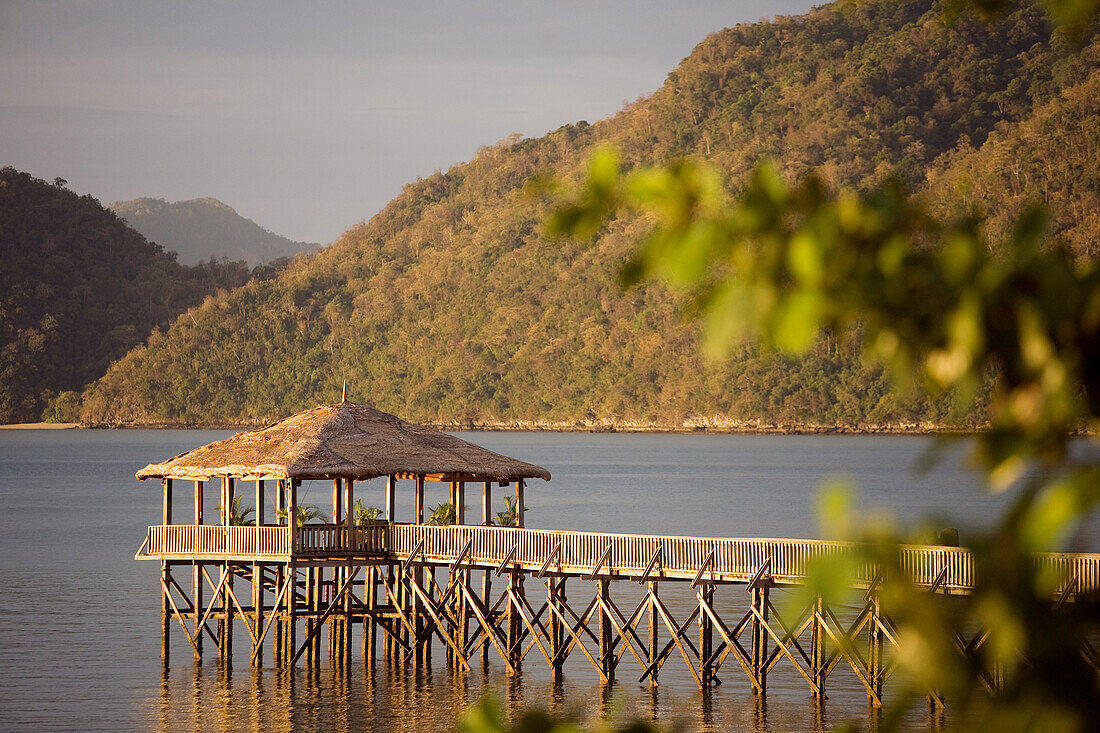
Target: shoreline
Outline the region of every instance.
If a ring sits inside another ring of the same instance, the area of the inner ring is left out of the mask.
[[[617,424],[581,424],[530,422],[504,423],[477,423],[469,421],[443,423],[435,422],[416,423],[427,427],[446,432],[523,432],[635,434],[783,435],[894,435],[898,436],[959,435],[974,435],[984,432],[984,428],[964,428],[930,424],[910,425],[873,425],[861,426],[839,425],[784,425],[747,423],[699,425]],[[269,423],[220,423],[198,424],[165,423],[98,425],[41,423],[5,426],[0,428],[53,429],[64,427],[91,429],[206,430],[259,430]]]
[[[58,423],[37,422],[33,423],[0,424],[0,430],[54,430],[79,429],[82,427],[80,423]]]

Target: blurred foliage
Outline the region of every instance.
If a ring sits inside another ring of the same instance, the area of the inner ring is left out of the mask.
[[[996,180],[1046,158],[1084,171],[1085,201],[1095,201],[1096,151],[1096,126],[1096,52],[1085,29],[1094,27],[1097,2],[1049,2],[1046,7],[1080,42],[1078,58],[1095,69],[1088,79],[1036,113],[1028,123],[990,138],[986,161],[965,143],[943,165],[957,185],[932,184],[942,194],[970,192],[978,169],[997,170],[979,200],[1002,210],[1000,221],[991,226],[976,207],[963,212],[912,194],[903,174],[860,188],[838,185],[821,169],[792,177],[765,160],[734,193],[715,167],[688,160],[625,172],[618,153],[607,147],[591,156],[583,186],[570,192],[547,223],[550,234],[592,238],[618,216],[643,216],[651,227],[619,272],[625,286],[659,279],[680,293],[686,312],[703,322],[710,352],[721,356],[745,339],[758,339],[786,352],[803,353],[823,334],[853,334],[869,358],[885,362],[898,387],[948,394],[961,415],[988,384],[990,428],[976,435],[976,453],[993,490],[1014,492],[1009,509],[986,534],[966,538],[976,562],[977,582],[973,595],[948,597],[911,584],[900,562],[899,543],[928,540],[904,533],[893,519],[860,517],[852,488],[836,481],[824,487],[819,504],[823,537],[859,540],[858,551],[817,560],[809,570],[810,580],[789,598],[792,611],[821,596],[830,604],[859,603],[851,581],[868,562],[882,569],[878,589],[883,611],[895,624],[897,669],[882,727],[897,730],[904,712],[930,691],[948,702],[957,729],[1081,731],[1093,729],[1100,704],[1100,679],[1081,650],[1100,635],[1100,593],[1062,594],[1073,581],[1035,563],[1035,552],[1073,550],[1077,529],[1093,515],[1100,495],[1100,466],[1095,449],[1100,403],[1100,273],[1094,260],[1096,208],[1088,205],[1075,230],[1057,226],[1052,239],[1049,207],[1024,202],[1017,189],[1009,196]],[[1063,140],[1044,136],[1059,117],[1069,124],[1069,149],[1052,156]],[[976,5],[993,14],[1016,5],[994,1],[944,5],[947,14]],[[1082,429],[1092,436],[1090,450],[1070,450],[1070,442]],[[1049,206],[1060,209],[1065,186],[1047,188]],[[976,649],[960,650],[975,633],[986,637]],[[940,537],[957,545],[957,533],[948,528]],[[1083,237],[1086,247],[1071,248],[1075,236]],[[1046,178],[1058,169],[1041,163]]]
[[[79,421],[79,404],[74,405],[73,394],[104,374],[109,364],[143,341],[155,328],[167,326],[170,320],[212,293],[242,284],[249,278],[243,263],[209,263],[185,268],[156,244],[147,241],[89,196],[79,196],[65,188],[61,178],[52,184],[6,166],[0,170],[0,423],[35,421]]]
[[[1051,195],[1051,223],[1078,256],[1091,251],[1097,230],[1095,168],[1073,150],[1095,150],[1094,97],[1081,85],[1100,79],[1093,35],[1071,43],[1052,27],[1040,5],[1011,5],[992,25],[967,16],[948,26],[943,2],[876,0],[828,5],[802,16],[737,26],[710,35],[671,73],[659,90],[604,121],[566,125],[536,140],[511,137],[480,151],[474,159],[409,184],[384,210],[314,257],[206,302],[121,360],[86,395],[84,416],[95,423],[262,423],[335,398],[347,379],[350,399],[362,399],[412,420],[460,427],[501,422],[521,426],[703,426],[758,429],[973,427],[986,420],[984,394],[963,418],[953,417],[949,399],[892,389],[882,366],[860,360],[855,336],[825,333],[796,355],[747,344],[724,361],[708,361],[699,350],[696,325],[683,321],[674,295],[657,282],[622,292],[614,273],[650,225],[649,217],[625,212],[598,227],[593,246],[548,241],[540,232],[550,204],[529,194],[532,177],[580,180],[594,148],[614,143],[626,169],[684,158],[711,163],[727,190],[746,177],[763,155],[773,158],[784,181],[815,167],[828,187],[874,188],[893,176],[929,194],[947,215],[965,214],[971,204],[1002,200],[1011,216],[1037,194]],[[983,233],[991,243],[1005,240],[1009,219],[990,218]],[[1032,137],[1047,141],[1031,158]]]
[[[885,727],[897,726],[903,712],[930,690],[947,700],[961,729],[1087,730],[1100,703],[1097,673],[1080,653],[1085,641],[1100,634],[1100,595],[1084,594],[1064,606],[1051,602],[1068,579],[1037,568],[1032,552],[1072,549],[1071,540],[1100,498],[1100,469],[1095,452],[1069,451],[1071,438],[1082,429],[1095,436],[1100,408],[1100,274],[1093,259],[1077,257],[1061,242],[1047,238],[1049,218],[1040,206],[1026,208],[1003,240],[992,242],[985,236],[980,215],[940,218],[896,179],[861,190],[829,186],[817,172],[806,173],[789,184],[772,163],[762,162],[738,191],[731,195],[715,168],[689,160],[622,173],[619,155],[607,148],[592,156],[583,186],[562,203],[547,225],[552,234],[589,238],[624,211],[647,217],[652,227],[619,272],[624,285],[660,279],[681,294],[687,312],[704,323],[708,348],[719,356],[749,337],[794,354],[810,348],[821,333],[858,336],[868,357],[885,362],[899,387],[950,394],[958,412],[965,412],[984,383],[989,386],[989,428],[975,436],[976,453],[994,490],[1014,489],[1012,507],[987,535],[968,538],[979,576],[973,595],[945,597],[910,584],[899,560],[899,542],[910,541],[891,521],[860,521],[849,489],[832,485],[822,496],[823,536],[863,541],[858,552],[817,562],[791,604],[794,609],[820,595],[831,604],[855,602],[852,580],[869,561],[884,571],[879,588],[883,610],[896,624],[898,674]],[[975,653],[961,654],[956,642],[980,629],[989,635]],[[1001,682],[992,685],[982,670],[994,669]]]

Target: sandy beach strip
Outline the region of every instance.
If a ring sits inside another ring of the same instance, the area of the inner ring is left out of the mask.
[[[0,425],[0,430],[9,429],[42,430],[74,429],[79,427],[79,423],[55,423],[38,422],[34,423],[6,424]]]

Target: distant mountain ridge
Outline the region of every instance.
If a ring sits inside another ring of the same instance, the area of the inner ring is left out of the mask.
[[[319,244],[295,241],[269,231],[253,221],[242,216],[230,206],[214,198],[207,197],[169,203],[166,199],[144,197],[131,200],[111,203],[108,208],[148,239],[177,254],[181,264],[192,265],[214,258],[245,262],[251,267],[319,248]]]
[[[144,341],[156,327],[166,327],[175,317],[214,292],[239,286],[249,278],[249,271],[238,263],[208,263],[192,267],[179,264],[176,258],[129,227],[89,195],[81,196],[67,189],[62,178],[52,184],[10,167],[0,168],[0,423],[38,421],[46,408],[62,397],[68,410],[79,409],[78,391],[102,375],[110,363]],[[61,416],[56,409],[51,418],[75,419],[71,412]]]

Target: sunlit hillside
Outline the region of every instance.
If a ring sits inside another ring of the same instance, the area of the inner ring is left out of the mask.
[[[337,398],[346,379],[350,397],[417,421],[562,426],[883,427],[941,424],[946,408],[921,394],[894,395],[877,366],[860,363],[845,337],[824,340],[800,360],[744,348],[721,363],[707,363],[699,354],[694,326],[682,317],[676,296],[655,285],[623,292],[615,274],[648,223],[636,216],[615,220],[590,243],[547,240],[540,232],[550,204],[527,185],[533,176],[578,180],[588,155],[599,145],[617,145],[629,166],[697,155],[720,166],[732,188],[764,155],[774,158],[787,176],[817,166],[831,184],[864,187],[896,176],[953,211],[979,205],[992,211],[992,233],[1006,225],[1005,193],[1014,207],[1044,196],[1053,207],[1055,225],[1082,256],[1093,256],[1096,226],[1095,157],[1073,151],[1096,150],[1096,37],[1086,38],[1084,52],[1069,54],[1040,11],[1027,4],[992,25],[963,17],[949,25],[935,2],[885,0],[828,6],[803,16],[724,29],[703,40],[657,91],[604,121],[571,123],[538,139],[508,140],[486,147],[471,161],[411,184],[378,215],[346,232],[334,246],[278,276],[208,300],[122,359],[85,395],[84,419],[94,423],[210,424],[264,421]]]

